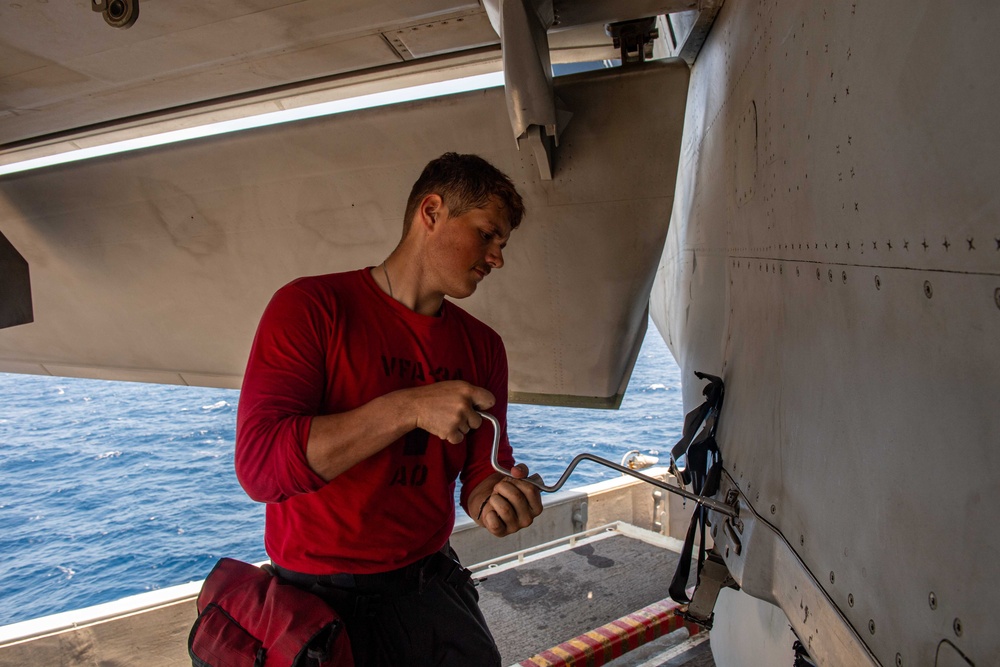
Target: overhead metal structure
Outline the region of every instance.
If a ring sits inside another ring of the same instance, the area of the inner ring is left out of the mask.
[[[547,63],[616,57],[604,23],[680,6],[678,2],[589,2],[568,7],[507,1],[497,4],[501,39],[480,4],[430,0],[414,3],[344,3],[260,1],[256,3],[173,3],[148,7],[130,30],[114,30],[73,3],[0,7],[0,43],[7,69],[1,78],[0,163],[120,138],[410,84],[505,68],[506,90],[488,90],[353,112],[15,174],[0,178],[0,227],[32,270],[34,324],[0,333],[0,370],[20,372],[237,387],[258,316],[273,290],[297,276],[375,264],[397,241],[405,195],[424,162],[447,150],[481,153],[511,175],[527,198],[529,217],[512,241],[507,266],[463,304],[502,333],[509,349],[513,400],[611,407],[621,400],[645,327],[646,303],[671,208],[689,68],[676,58],[638,69],[592,72],[553,80]],[[642,170],[608,169],[609,164],[642,164]],[[570,125],[556,108],[572,110]]]

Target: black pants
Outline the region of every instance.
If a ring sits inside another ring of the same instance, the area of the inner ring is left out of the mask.
[[[401,570],[377,575],[340,575],[320,576],[297,573],[275,566],[280,577],[327,600],[344,620],[357,667],[500,667],[500,656],[478,604],[479,597],[468,571],[459,564],[455,552],[447,546],[441,551]]]

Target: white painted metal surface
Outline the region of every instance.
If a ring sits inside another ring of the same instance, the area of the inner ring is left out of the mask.
[[[1000,48],[991,35],[1000,13],[995,3],[955,2],[945,11],[929,2],[857,2],[840,3],[728,2],[693,68],[676,202],[651,306],[656,321],[687,375],[696,370],[721,374],[728,385],[719,440],[728,470],[749,503],[777,529],[821,591],[790,588],[798,568],[774,559],[782,539],[753,544],[727,559],[746,590],[779,603],[803,642],[831,630],[803,612],[810,599],[827,599],[882,665],[931,665],[954,648],[977,665],[1000,663],[1000,643],[994,630],[995,583],[1000,577],[1000,536],[992,500],[998,490],[1000,426],[1000,201],[996,190],[1000,128],[991,120],[1000,100],[995,80]],[[816,659],[824,665],[865,664],[864,654],[818,647]],[[731,665],[769,664],[747,647]],[[698,382],[684,386],[689,407],[700,401]]]
[[[360,72],[396,72],[399,65],[422,62],[432,69],[441,58],[461,54],[471,59],[484,52],[498,57],[500,40],[482,4],[474,0],[250,0],[221,0],[210,2],[139,0],[139,19],[129,30],[111,28],[86,0],[58,2],[13,2],[0,5],[0,145],[5,150],[24,142],[51,141],[66,133],[98,130],[108,123],[148,121],[151,117],[184,115],[208,103],[225,106],[265,93],[280,97],[299,87],[336,86],[343,75]],[[603,0],[572,4],[587,10],[571,12],[556,29],[561,32],[551,42],[554,63],[611,58],[616,54],[603,27],[604,21],[647,15],[633,13],[663,11],[685,3],[674,0],[644,0],[639,3]]]
[[[489,23],[479,4],[473,0],[365,1],[290,0],[141,2],[140,19],[128,30],[113,29],[85,1],[36,3],[6,3],[0,6],[0,91],[0,145],[226,96],[402,62],[416,56],[478,46],[489,41]]]
[[[687,76],[684,62],[674,61],[631,73],[607,70],[560,79],[557,89],[575,114],[558,157],[556,179],[542,184],[530,157],[519,155],[511,138],[500,88],[339,115],[11,176],[0,182],[0,228],[30,265],[36,322],[0,331],[0,369],[8,371],[237,387],[259,315],[273,291],[294,277],[377,264],[398,241],[406,194],[425,162],[448,149],[482,154],[512,176],[527,200],[528,218],[512,239],[504,267],[462,305],[494,326],[504,337],[510,358],[511,390],[517,400],[614,406],[623,392],[645,324],[645,307],[671,206]],[[658,109],[649,123],[635,123],[636,108]],[[624,165],[609,172],[605,164]]]

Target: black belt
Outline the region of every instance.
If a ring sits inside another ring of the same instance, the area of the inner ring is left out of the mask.
[[[304,588],[315,586],[352,590],[361,593],[393,593],[400,594],[422,590],[427,583],[437,577],[443,578],[446,582],[455,586],[465,583],[472,574],[452,557],[450,546],[446,543],[443,549],[406,566],[386,572],[369,574],[356,574],[344,573],[317,575],[296,572],[271,563],[278,576],[291,583]]]

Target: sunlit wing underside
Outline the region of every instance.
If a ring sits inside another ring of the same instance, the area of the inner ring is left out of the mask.
[[[378,263],[398,242],[406,194],[425,162],[447,150],[480,153],[511,176],[525,196],[529,214],[505,253],[507,264],[462,305],[497,329],[507,342],[514,400],[611,406],[619,401],[645,327],[647,298],[670,218],[689,70],[682,61],[669,61],[629,71],[607,70],[557,79],[556,92],[574,114],[561,137],[553,181],[541,181],[532,158],[516,150],[501,88],[320,118],[8,176],[0,184],[0,229],[30,266],[34,323],[0,330],[0,370],[8,371],[213,386],[238,387],[259,314],[275,289],[297,276],[339,271]]]

